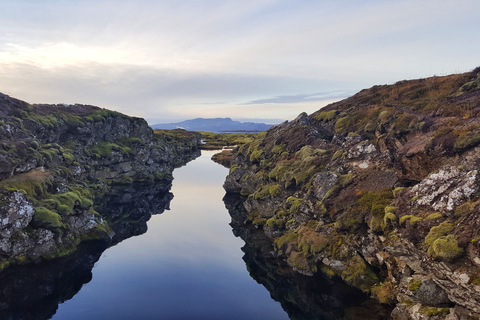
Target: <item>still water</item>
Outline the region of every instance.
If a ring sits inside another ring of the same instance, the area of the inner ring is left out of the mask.
[[[53,320],[71,319],[289,319],[280,304],[272,299],[267,289],[251,278],[242,257],[244,253],[239,249],[245,244],[241,239],[235,237],[229,224],[231,219],[222,200],[225,193],[222,186],[228,170],[210,160],[214,151],[203,151],[201,156],[183,167],[175,170],[172,191],[174,197],[170,204],[170,210],[152,217],[148,223],[148,230],[145,234],[128,239],[106,250],[93,269],[93,278],[71,299],[59,305]]]

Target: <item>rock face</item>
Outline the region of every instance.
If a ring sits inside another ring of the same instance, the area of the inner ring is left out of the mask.
[[[154,133],[143,119],[129,117],[119,113],[85,105],[34,105],[0,94],[0,267],[4,268],[11,263],[24,263],[32,260],[47,259],[64,255],[71,252],[84,240],[99,239],[110,241],[121,228],[114,229],[123,218],[146,220],[154,213],[164,209],[151,207],[135,217],[128,216],[132,210],[111,212],[109,199],[114,199],[120,203],[129,203],[132,199],[144,199],[141,190],[160,197],[166,197],[171,184],[173,169],[199,155],[200,135],[182,130]],[[137,207],[146,207],[138,202]],[[115,197],[120,193],[122,198]]]
[[[332,104],[310,115],[303,113],[294,120],[271,128],[265,137],[235,149],[231,168],[224,185],[226,192],[243,196],[244,222],[261,229],[274,245],[274,252],[298,272],[307,275],[321,273],[342,279],[345,283],[358,288],[383,303],[396,306],[391,315],[397,319],[476,319],[480,317],[480,201],[478,168],[480,161],[480,67],[470,73],[402,82],[392,85],[375,87],[362,91],[348,99]]]

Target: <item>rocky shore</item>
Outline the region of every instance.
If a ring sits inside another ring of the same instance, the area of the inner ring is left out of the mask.
[[[20,264],[63,256],[74,251],[82,241],[97,239],[109,242],[124,239],[122,224],[141,220],[145,222],[154,213],[163,211],[163,206],[155,207],[155,202],[147,196],[169,197],[173,169],[184,164],[199,155],[200,135],[180,130],[155,133],[143,119],[129,117],[119,113],[87,105],[34,105],[0,94],[0,270],[12,264]],[[132,204],[132,199],[143,199],[138,203]],[[146,209],[140,213],[138,208]],[[112,207],[112,203],[120,204]]]
[[[480,161],[480,67],[469,73],[400,82],[393,85],[376,86],[362,91],[347,99],[330,105],[310,115],[303,113],[294,120],[269,129],[266,136],[235,149],[230,172],[224,184],[227,193],[241,195],[245,211],[244,224],[262,230],[274,246],[273,255],[282,258],[300,274],[315,276],[319,273],[339,279],[373,297],[381,303],[395,307],[390,316],[397,319],[480,319],[480,201],[478,168]]]

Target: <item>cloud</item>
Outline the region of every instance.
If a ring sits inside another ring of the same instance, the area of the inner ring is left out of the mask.
[[[323,101],[327,100],[345,98],[355,93],[351,91],[341,91],[339,92],[332,92],[309,94],[302,94],[287,96],[279,96],[272,98],[263,99],[251,101],[244,104],[259,104],[282,103],[298,103],[316,101]]]
[[[86,0],[70,1],[48,0],[42,1],[6,0],[0,16],[0,91],[31,102],[90,103],[138,116],[182,118],[197,117],[205,114],[246,118],[294,117],[301,108],[308,110],[376,84],[392,83],[402,79],[467,71],[477,66],[480,42],[476,41],[480,2],[473,0],[420,1],[404,0],[389,2],[374,0],[365,1],[347,0],[343,1],[215,0],[160,1],[148,0]]]

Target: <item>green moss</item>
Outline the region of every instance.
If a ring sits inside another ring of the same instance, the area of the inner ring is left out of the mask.
[[[369,191],[362,195],[357,202],[359,208],[368,213],[368,212],[376,216],[383,218],[385,212],[385,208],[390,204],[393,198],[393,194],[391,190],[384,190],[386,191],[374,192]]]
[[[270,153],[278,155],[283,153],[286,149],[286,145],[284,144],[277,144],[279,145],[274,145],[271,150]]]
[[[309,263],[309,262],[306,256],[301,252],[296,252],[294,251],[288,256],[287,261],[288,261],[290,265],[299,270],[309,272],[315,272],[316,270],[316,265],[312,263]]]
[[[256,226],[261,226],[265,225],[265,224],[267,221],[268,220],[259,216],[258,216],[253,219],[252,224]]]
[[[283,248],[285,244],[291,243],[297,245],[298,235],[295,231],[291,230],[290,230],[286,232],[280,237],[275,239],[274,242],[276,244],[277,248]]]
[[[298,247],[306,256],[318,254],[322,252],[326,248],[329,243],[329,239],[324,236],[313,232],[307,232],[309,233],[302,234],[299,242]]]
[[[429,221],[436,220],[442,218],[443,218],[442,214],[439,213],[439,212],[435,212],[430,214],[425,218],[425,221]]]
[[[354,176],[353,174],[337,174],[338,180],[338,184],[343,188],[345,187],[353,180]]]
[[[463,252],[462,248],[458,247],[458,243],[454,235],[447,235],[449,236],[439,238],[435,240],[427,252],[432,256],[450,260],[454,259],[460,256]]]
[[[96,144],[92,146],[88,149],[89,153],[90,153],[97,158],[111,158],[114,151],[119,152],[123,155],[125,156],[129,156],[133,155],[133,151],[130,147],[118,145],[119,144],[101,141]]]
[[[400,217],[399,221],[400,225],[403,225],[406,221],[411,219],[415,217],[412,215],[406,215],[401,217]]]
[[[384,211],[387,215],[387,213],[392,213],[394,214],[397,210],[397,208],[393,206],[386,206],[384,210]]]
[[[262,155],[263,151],[264,150],[258,149],[256,150],[254,150],[250,155],[250,162],[255,163],[253,162],[258,162],[258,161]]]
[[[411,292],[417,291],[422,283],[422,281],[418,279],[414,278],[412,278],[409,283],[408,286],[408,290],[413,291]]]
[[[321,272],[326,275],[330,277],[332,277],[336,275],[335,271],[330,267],[324,264],[323,263],[320,267]]]
[[[59,214],[48,209],[43,207],[39,207],[35,208],[35,213],[33,219],[34,223],[40,226],[42,226],[48,228],[58,228],[63,227],[63,223],[61,222],[61,218]]]
[[[391,212],[386,212],[388,213],[385,213],[383,220],[386,225],[389,221],[392,222],[397,221],[397,218],[395,214]]]
[[[331,159],[331,161],[334,161],[339,160],[344,158],[347,152],[343,150],[337,150],[333,155]]]
[[[375,216],[372,216],[368,222],[368,225],[371,230],[378,233],[383,231],[385,228],[385,224],[384,219],[374,215]]]
[[[335,110],[330,110],[332,111],[328,111],[320,112],[318,113],[313,116],[313,119],[326,122],[330,121],[334,119],[338,112]]]
[[[439,308],[422,306],[418,311],[419,313],[427,315],[428,317],[439,316],[444,316],[449,314],[450,313],[450,309],[448,308]]]
[[[431,246],[435,241],[441,237],[446,236],[452,232],[454,228],[452,224],[453,223],[447,222],[449,221],[445,221],[440,224],[440,225],[432,227],[429,232],[428,234],[425,238],[425,243],[429,246]]]
[[[257,190],[255,192],[251,197],[254,199],[262,199],[272,195],[275,195],[278,191],[279,185],[277,184],[274,184],[270,185],[266,185],[262,187],[261,187]]]
[[[351,118],[349,117],[344,117],[337,119],[337,120],[335,124],[335,132],[340,132],[344,131],[349,127]]]
[[[455,209],[454,213],[455,217],[459,218],[462,217],[466,216],[469,213],[474,209],[475,205],[474,203],[468,201],[460,205]]]
[[[423,218],[422,217],[414,216],[416,217],[412,217],[409,221],[412,226],[416,225],[419,222],[423,221]]]
[[[291,196],[287,198],[286,203],[289,204],[290,204],[290,213],[296,213],[298,210],[303,200],[303,199]]]
[[[229,170],[229,174],[231,174],[237,170],[240,166],[237,164],[235,164],[231,166]]]
[[[360,256],[356,255],[347,262],[346,269],[342,273],[342,279],[346,281],[352,285],[360,289],[364,292],[370,292],[375,285],[379,283],[379,280],[377,276],[366,262]]]
[[[279,219],[272,217],[265,222],[265,226],[272,228],[281,229],[283,229],[285,225],[283,219]]]
[[[74,155],[68,152],[64,152],[62,155],[64,159],[67,164],[73,164],[71,163],[75,162],[75,158]]]

